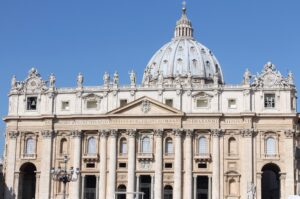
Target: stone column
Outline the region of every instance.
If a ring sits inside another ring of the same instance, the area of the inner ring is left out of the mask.
[[[288,196],[286,197],[284,196],[288,194],[285,193],[285,185],[286,187],[285,183],[286,175],[285,173],[280,173],[280,198],[284,199],[282,198],[288,198]]]
[[[99,189],[97,187],[99,187],[99,183],[100,177],[98,176],[96,176],[96,198],[97,199],[99,198]]]
[[[197,178],[196,174],[193,178],[193,193],[194,199],[197,199]]]
[[[174,191],[173,198],[176,199],[181,199],[182,197],[182,138],[182,130],[180,129],[176,129],[174,130],[175,136],[175,148],[174,173]]]
[[[36,199],[37,198],[41,198],[37,196],[39,196],[41,191],[39,190],[40,186],[40,184],[42,184],[40,180],[40,173],[36,173],[36,179],[35,194]]]
[[[54,132],[51,130],[47,130],[49,131],[43,131],[42,134],[43,140],[42,147],[41,166],[40,172],[41,172],[40,176],[39,191],[39,198],[50,198],[51,190],[51,174],[50,174],[52,159],[52,150],[53,136]]]
[[[15,164],[17,156],[16,153],[16,149],[17,139],[19,135],[19,132],[13,131],[8,133],[9,138],[8,139],[9,141],[7,151],[7,157],[6,155],[7,160],[6,167],[5,180],[7,188],[6,190],[5,188],[5,199],[11,199],[18,198],[18,190],[14,190],[14,180],[15,174],[14,176],[15,168]]]
[[[212,177],[211,176],[207,177],[209,178],[208,193],[208,199],[212,199]]]
[[[212,143],[213,147],[212,156],[212,185],[213,183],[212,190],[212,199],[220,199],[220,192],[223,190],[220,190],[220,144],[219,140],[221,135],[222,137],[222,131],[219,129],[215,129],[213,130],[212,131]]]
[[[162,142],[163,130],[159,129],[158,129],[154,131],[156,138],[156,144],[155,161],[155,185],[154,183],[155,191],[155,199],[162,199],[162,163],[163,158],[162,155],[163,151],[162,150]]]
[[[193,199],[193,178],[192,174],[193,166],[193,159],[192,144],[193,130],[187,130],[186,133],[185,152],[185,180],[184,187],[185,189],[184,194],[184,198],[187,199]]]
[[[135,192],[134,187],[135,189],[135,172],[136,160],[135,156],[136,152],[135,147],[135,140],[136,130],[129,130],[127,131],[128,137],[128,179],[127,192]],[[127,194],[127,199],[134,199],[134,195],[133,194],[129,194],[128,196]]]
[[[81,197],[84,198],[85,190],[85,175],[82,175],[81,178]]]
[[[117,159],[116,161],[117,155],[117,149],[116,151],[117,145],[117,135],[118,131],[116,130],[111,130],[110,132],[110,136],[109,155],[109,173],[108,188],[107,199],[113,199],[115,194],[116,188],[116,167]]]
[[[243,198],[247,198],[247,189],[249,185],[249,184],[253,183],[253,140],[254,130],[252,129],[243,129],[245,130],[241,130],[242,140],[242,142],[241,142],[243,146],[241,152],[241,163],[242,169],[241,167],[241,172],[243,175],[243,177],[241,179],[241,197]]]
[[[140,187],[139,189],[140,185],[140,176],[137,176],[136,179],[136,192],[140,192]],[[136,195],[136,199],[140,199],[140,195]]]
[[[261,191],[261,183],[262,173],[257,173],[256,178],[256,199],[261,199],[262,194]]]
[[[107,142],[108,130],[99,130],[100,138],[100,174],[99,191],[99,195],[101,199],[105,199],[106,197],[106,183],[107,165]]]
[[[295,131],[291,129],[292,130],[287,130],[283,133],[285,133],[284,144],[284,149],[283,151],[284,157],[280,157],[284,159],[286,175],[285,181],[285,185],[284,190],[285,188],[285,194],[284,198],[288,198],[288,196],[296,194],[294,192],[295,179],[294,174],[295,169],[294,158],[294,137]]]
[[[154,177],[152,174],[151,179],[151,199],[154,199]]]
[[[74,131],[72,132],[73,142],[73,166],[75,169],[78,168],[81,170],[81,144],[82,132],[80,131]],[[71,187],[72,185],[72,193],[70,194],[72,199],[80,199],[80,192],[81,188],[80,186],[81,182],[80,177],[79,175],[78,178],[75,182],[71,182],[70,185]]]

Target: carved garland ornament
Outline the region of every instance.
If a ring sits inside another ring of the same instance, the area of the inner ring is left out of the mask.
[[[44,130],[46,131],[42,131],[41,136],[42,134],[43,138],[52,138],[54,134],[54,131],[50,130]]]
[[[155,129],[154,131],[154,135],[161,138],[163,135],[163,131],[164,133],[163,129]]]
[[[295,131],[291,129],[287,130],[284,131],[286,138],[293,138]]]
[[[19,136],[19,132],[15,131],[12,131],[8,133],[10,138],[11,139],[15,139]]]
[[[213,137],[221,137],[223,134],[223,130],[221,129],[212,129],[211,132]]]

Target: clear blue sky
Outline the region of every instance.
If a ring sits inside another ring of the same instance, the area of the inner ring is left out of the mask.
[[[148,61],[156,50],[171,39],[176,21],[181,15],[181,0],[114,0],[102,1],[90,0],[86,1],[68,0],[55,0],[47,1],[29,0],[25,1],[1,0],[0,5],[0,104],[0,114],[3,118],[7,113],[7,94],[9,90],[11,75],[16,74],[19,81],[25,79],[28,71],[32,66],[36,67],[45,79],[52,71],[57,77],[57,86],[75,86],[78,72],[83,72],[86,85],[93,85],[102,84],[102,76],[105,70],[112,73],[117,69],[121,75],[121,83],[129,82],[128,72],[133,68],[138,74],[138,80],[141,80],[143,71]],[[300,69],[300,38],[300,0],[294,0],[191,0],[187,0],[188,16],[192,20],[196,39],[212,50],[220,62],[227,83],[241,83],[243,71],[248,67],[252,73],[260,72],[263,66],[270,59],[284,75],[289,70],[293,70],[298,86],[300,82]],[[0,129],[3,135],[5,128],[4,123],[0,121]],[[0,144],[1,153],[4,137],[2,134]]]

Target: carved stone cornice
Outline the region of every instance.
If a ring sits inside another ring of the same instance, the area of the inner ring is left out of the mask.
[[[194,133],[194,129],[189,129],[185,130],[186,132],[186,136],[189,137],[193,137]]]
[[[285,130],[284,133],[286,138],[293,138],[295,133],[295,130],[291,129],[287,130]]]
[[[183,135],[183,129],[173,129],[174,135],[180,137]]]
[[[243,137],[249,138],[254,137],[256,132],[255,133],[254,129],[244,129],[240,131],[240,132]]]
[[[45,130],[41,132],[41,134],[44,139],[51,138],[53,137],[54,133],[54,131],[52,130]]]
[[[221,129],[212,129],[211,132],[212,136],[215,137],[222,137],[223,135],[223,130]]]
[[[136,135],[136,129],[128,129],[126,133],[128,136],[129,137],[130,137],[134,138]]]
[[[71,136],[74,138],[81,138],[82,136],[82,131],[76,130],[71,132]]]
[[[154,129],[154,134],[157,138],[158,137],[162,138],[164,130],[162,129]]]
[[[109,130],[109,135],[112,137],[117,137],[118,133],[118,130],[116,129],[111,129],[113,130]]]
[[[109,133],[109,130],[105,129],[100,129],[102,130],[98,130],[98,132],[101,138],[102,137],[108,137]]]
[[[15,139],[19,136],[19,132],[17,131],[12,131],[8,133],[8,134],[10,138],[11,139]]]

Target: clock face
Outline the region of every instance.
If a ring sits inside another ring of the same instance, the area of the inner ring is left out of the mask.
[[[269,86],[273,86],[276,82],[276,77],[274,75],[270,74],[268,76],[267,74],[264,78],[264,85]]]

